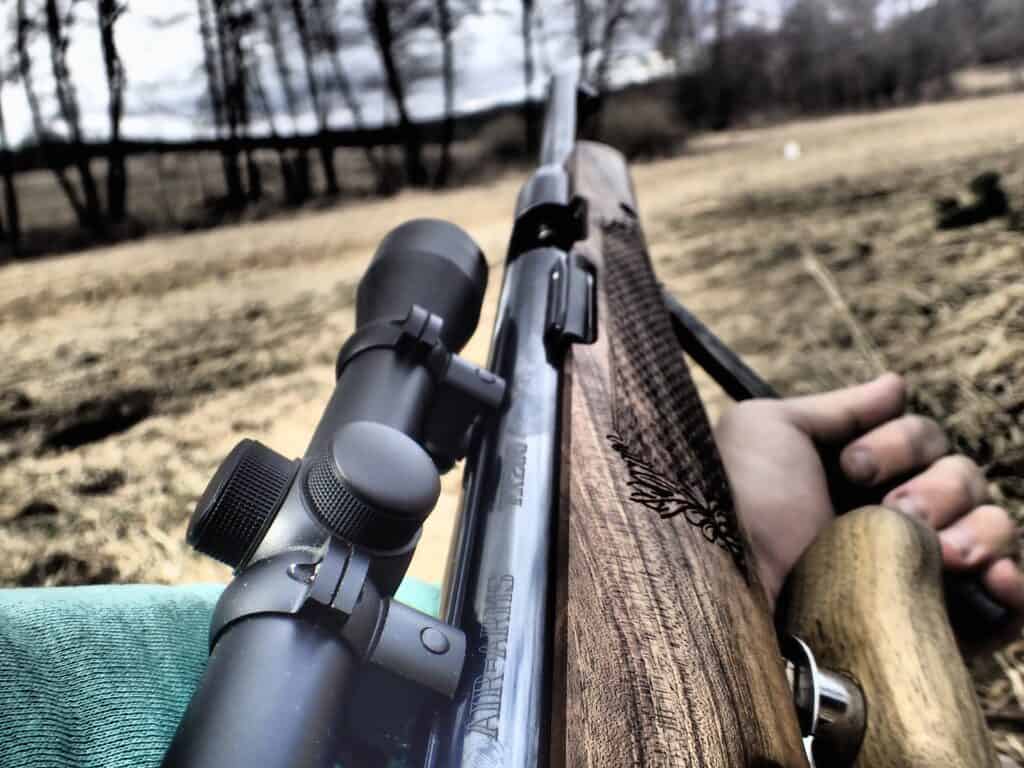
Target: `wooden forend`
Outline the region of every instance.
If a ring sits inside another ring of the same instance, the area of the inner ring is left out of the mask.
[[[563,430],[561,553],[556,615],[555,720],[552,729],[553,765],[608,768],[649,767],[796,768],[807,765],[767,601],[737,519],[708,425],[664,311],[636,214],[637,207],[624,159],[609,147],[581,142],[570,162],[575,192],[589,199],[591,236],[575,250],[596,265],[598,289],[598,341],[592,345],[572,347],[567,359]]]
[[[859,684],[867,702],[867,725],[856,768],[993,768],[998,765],[971,682],[950,627],[942,593],[940,548],[935,533],[913,518],[882,507],[865,507],[840,518],[821,534],[790,576],[787,629],[808,643],[820,665],[842,672]]]

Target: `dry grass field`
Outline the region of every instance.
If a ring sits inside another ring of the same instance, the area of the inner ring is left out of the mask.
[[[183,535],[192,504],[223,455],[243,436],[254,437],[287,454],[300,454],[332,386],[333,357],[352,328],[354,287],[383,234],[407,217],[449,217],[475,235],[493,265],[487,308],[469,355],[484,360],[519,174],[484,185],[440,194],[408,193],[393,199],[177,237],[158,238],[0,269],[0,583],[25,585],[144,580],[167,583],[227,579],[227,571],[188,552]],[[915,407],[944,421],[960,446],[986,467],[994,497],[1020,517],[1024,511],[1024,236],[1004,218],[964,230],[936,231],[932,199],[965,193],[969,180],[986,169],[1000,172],[1012,205],[1024,210],[1024,95],[1004,95],[872,114],[807,121],[695,139],[684,157],[635,167],[635,178],[656,269],[673,291],[784,393],[803,393],[863,379],[886,367],[905,373],[913,387]],[[1024,656],[1023,642],[977,666],[976,675],[1003,752],[1024,760]],[[443,505],[432,518],[412,573],[429,580],[439,580],[459,481],[449,476]],[[785,160],[783,146],[799,142],[800,158]],[[712,411],[724,401],[708,387]]]

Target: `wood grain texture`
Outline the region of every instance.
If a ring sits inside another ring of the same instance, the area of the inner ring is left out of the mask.
[[[791,578],[786,630],[806,640],[821,666],[842,672],[860,685],[867,701],[867,726],[860,754],[854,765],[860,768],[934,768],[939,765],[960,768],[994,768],[998,765],[973,688],[950,627],[942,595],[940,549],[934,532],[910,517],[882,507],[866,507],[843,516],[830,526],[805,554]]]
[[[553,742],[553,764],[576,767],[797,767],[807,765],[768,606],[735,515],[707,421],[672,336],[635,215],[636,204],[624,160],[611,148],[583,143],[571,161],[575,190],[591,202],[590,238],[576,249],[597,267],[599,339],[594,345],[572,347],[566,362],[562,469],[563,503],[568,510],[561,547],[569,565],[561,577],[555,627],[563,633],[563,657],[556,660],[556,677],[564,673],[565,698],[560,727],[565,733],[564,752]]]

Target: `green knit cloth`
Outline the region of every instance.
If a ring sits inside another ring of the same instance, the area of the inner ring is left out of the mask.
[[[171,587],[139,585],[17,589],[0,589],[0,768],[144,768],[158,766],[205,666],[208,652],[208,632],[213,608],[223,588],[221,584]],[[439,597],[438,588],[408,578],[395,597],[421,610],[437,616]]]

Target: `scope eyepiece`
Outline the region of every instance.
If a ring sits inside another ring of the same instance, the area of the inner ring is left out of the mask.
[[[414,304],[444,319],[442,338],[448,350],[456,352],[462,348],[475,331],[487,283],[488,267],[482,252],[470,236],[460,228],[446,221],[431,219],[417,219],[402,224],[384,238],[357,289],[356,328],[379,320],[404,318]]]

